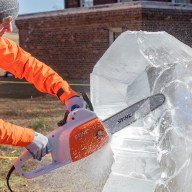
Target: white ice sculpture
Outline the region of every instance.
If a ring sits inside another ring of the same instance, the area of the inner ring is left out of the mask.
[[[166,103],[145,118],[128,127],[120,132],[113,135],[111,145],[115,161],[112,166],[110,175],[102,191],[107,192],[192,192],[192,89],[192,49],[172,36],[165,32],[134,32],[128,31],[121,34],[96,64],[91,75],[91,97],[96,113],[103,119],[109,116],[139,100],[156,93],[163,93],[166,97]]]

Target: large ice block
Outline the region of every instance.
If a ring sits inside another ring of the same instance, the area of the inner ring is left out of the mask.
[[[168,192],[191,192],[192,188],[192,108],[192,49],[172,36],[165,32],[158,32],[128,31],[121,34],[96,64],[91,75],[91,98],[95,110],[99,117],[103,119],[136,102],[150,95],[157,93],[163,93],[166,97],[166,103],[143,119],[128,127],[112,136],[111,146],[114,154],[114,162],[111,169],[111,173],[102,191],[105,192]]]

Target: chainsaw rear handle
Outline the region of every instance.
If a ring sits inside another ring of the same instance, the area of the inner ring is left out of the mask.
[[[52,158],[52,163],[49,164],[28,172],[23,170],[23,165],[25,165],[28,160],[32,158],[31,154],[27,151],[26,151],[18,158],[14,161],[14,166],[17,172],[21,175],[27,178],[33,178],[41,175],[59,167],[81,159],[93,153],[104,145],[108,142],[108,134],[103,124],[97,117],[95,113],[89,110],[81,108],[79,108],[69,113],[67,119],[67,123],[60,127],[54,130],[47,135],[49,142],[49,146],[48,147],[50,151]]]
[[[15,167],[17,173],[18,173],[22,176],[26,178],[33,178],[39,176],[48,172],[57,168],[66,164],[71,163],[69,162],[53,162],[49,164],[31,171],[27,172],[24,171],[22,167],[25,163],[26,162],[30,159],[32,159],[32,157],[30,153],[26,150],[14,163],[14,167]]]

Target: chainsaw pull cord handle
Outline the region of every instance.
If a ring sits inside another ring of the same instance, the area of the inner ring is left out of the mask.
[[[7,185],[8,188],[10,192],[14,192],[13,191],[11,188],[10,183],[9,185],[9,180],[13,171],[16,169],[14,168],[16,167],[12,166],[8,173],[6,177]]]

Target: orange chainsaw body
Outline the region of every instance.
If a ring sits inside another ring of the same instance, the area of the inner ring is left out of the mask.
[[[71,160],[73,161],[77,161],[87,156],[88,156],[104,146],[108,141],[109,140],[109,136],[102,122],[97,118],[95,118],[73,129],[70,135],[69,141],[71,153]]]

